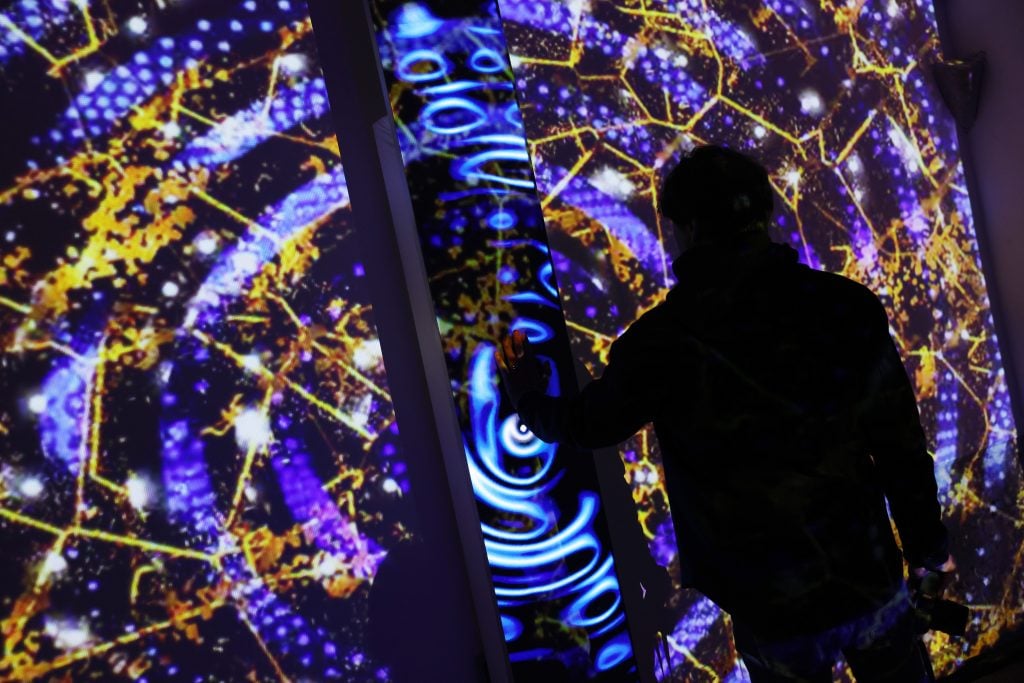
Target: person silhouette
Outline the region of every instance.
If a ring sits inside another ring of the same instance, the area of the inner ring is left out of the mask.
[[[949,576],[955,567],[937,499],[936,480],[911,385],[891,335],[885,306],[869,289],[849,279],[799,264],[794,249],[771,241],[767,230],[773,211],[773,190],[764,167],[745,155],[721,146],[697,146],[665,177],[659,197],[661,213],[675,225],[683,254],[672,264],[677,281],[663,302],[643,314],[612,344],[603,374],[570,398],[545,396],[547,370],[520,331],[501,339],[496,354],[502,382],[522,422],[541,440],[594,448],[617,444],[652,421],[663,453],[665,481],[677,536],[684,584],[699,590],[731,615],[736,648],[755,683],[831,680],[831,670],[842,654],[860,683],[934,680],[929,659],[915,627],[900,551],[916,577],[927,571]],[[887,501],[900,538],[898,546],[886,508]]]

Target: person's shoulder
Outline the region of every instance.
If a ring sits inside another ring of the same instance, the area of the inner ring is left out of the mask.
[[[676,314],[673,303],[670,299],[666,299],[643,312],[626,330],[622,336],[640,337],[645,335],[658,333],[675,326]]]
[[[801,271],[801,276],[808,288],[848,314],[860,314],[867,317],[888,316],[885,307],[879,296],[869,287],[862,283],[837,273],[804,267]]]
[[[678,316],[671,301],[667,299],[645,311],[621,333],[612,346],[612,352],[620,357],[624,352],[632,355],[639,354],[657,353],[662,349],[674,343],[679,331]]]

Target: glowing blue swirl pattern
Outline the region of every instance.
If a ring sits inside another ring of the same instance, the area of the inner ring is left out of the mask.
[[[594,474],[586,460],[564,447],[541,442],[520,424],[497,390],[492,324],[477,325],[478,316],[502,315],[511,330],[522,330],[553,368],[548,390],[553,396],[573,387],[560,305],[518,108],[513,96],[503,38],[493,5],[484,7],[479,16],[447,21],[436,18],[425,5],[410,2],[391,11],[381,10],[379,47],[386,74],[399,93],[394,107],[430,275],[439,279],[432,288],[440,322],[446,330],[449,367],[462,412],[467,461],[481,513],[485,544],[512,663],[550,658],[588,674],[628,670],[633,665],[619,585],[604,533]],[[571,629],[585,632],[591,643],[587,656],[567,636]],[[559,620],[553,632],[538,618],[553,609]],[[458,270],[457,282],[443,276]],[[475,291],[468,281],[481,283]]]

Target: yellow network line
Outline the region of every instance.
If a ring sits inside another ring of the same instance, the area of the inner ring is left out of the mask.
[[[0,516],[18,524],[49,533],[59,538],[68,537],[78,537],[94,539],[121,546],[137,548],[171,556],[199,560],[214,564],[218,558],[214,555],[186,548],[181,548],[161,543],[75,525],[67,529],[62,529],[58,527],[7,508],[0,507]]]

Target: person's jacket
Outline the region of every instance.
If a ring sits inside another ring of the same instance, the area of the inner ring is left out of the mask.
[[[521,398],[517,407],[521,420],[540,438],[594,448],[619,443],[653,420],[660,446],[685,583],[702,591],[737,618],[779,634],[811,632],[869,612],[889,600],[903,584],[903,569],[885,505],[887,499],[910,566],[937,566],[947,557],[947,534],[940,517],[933,467],[910,382],[890,334],[886,310],[871,290],[848,279],[802,266],[791,248],[765,241],[740,248],[696,247],[673,264],[678,281],[663,303],[644,314],[612,345],[604,374],[571,399],[556,399],[534,391]]]

